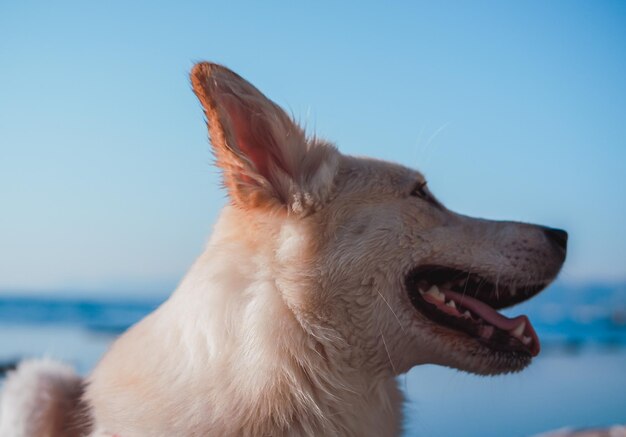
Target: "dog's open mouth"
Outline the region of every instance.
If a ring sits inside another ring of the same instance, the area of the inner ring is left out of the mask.
[[[508,352],[520,352],[536,356],[540,350],[539,339],[529,320],[524,314],[510,319],[495,310],[521,302],[535,295],[544,288],[546,284],[514,287],[495,284],[481,276],[461,270],[437,266],[425,266],[414,269],[407,275],[406,286],[411,301],[414,307],[434,322],[461,332],[479,341],[494,350]]]

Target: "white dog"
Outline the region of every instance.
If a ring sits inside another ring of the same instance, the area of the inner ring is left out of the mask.
[[[37,362],[24,363],[6,382],[1,414],[2,436],[360,436],[392,436],[400,434],[402,397],[394,377],[419,364],[434,363],[484,375],[520,371],[540,350],[539,341],[526,315],[510,319],[495,311],[533,297],[556,277],[566,256],[566,232],[524,223],[490,221],[463,216],[447,210],[428,190],[424,177],[415,170],[383,161],[342,155],[331,143],[308,137],[283,110],[241,77],[220,65],[201,63],[194,67],[190,79],[207,117],[211,141],[230,198],[203,253],[176,290],[164,304],[120,337],[84,382],[63,365]]]

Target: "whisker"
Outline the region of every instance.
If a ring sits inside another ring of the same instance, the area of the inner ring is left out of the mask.
[[[394,375],[398,373],[394,365],[390,355],[389,350],[386,343],[382,330],[380,330],[381,337],[387,354],[388,358],[394,373]]]
[[[404,328],[400,320],[397,315],[388,302],[380,292],[380,291],[376,289],[376,290],[378,294],[385,303],[396,319],[399,325],[403,332],[404,332]]]

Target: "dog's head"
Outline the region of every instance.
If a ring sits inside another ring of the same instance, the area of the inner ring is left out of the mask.
[[[344,156],[328,143],[307,137],[284,111],[238,75],[219,65],[202,63],[195,66],[191,75],[193,87],[203,105],[216,158],[242,228],[253,227],[251,247],[263,247],[263,256],[270,257],[277,290],[302,327],[316,339],[330,339],[340,345],[335,352],[356,366],[378,372],[401,373],[419,363],[437,363],[485,375],[520,370],[539,352],[539,340],[526,316],[507,318],[496,311],[532,297],[554,280],[565,259],[567,234],[563,231],[522,223],[489,221],[460,215],[446,209],[429,191],[424,176],[415,170],[381,161]]]

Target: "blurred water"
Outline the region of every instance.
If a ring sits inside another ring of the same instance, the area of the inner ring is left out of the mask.
[[[571,286],[556,284],[535,298],[503,313],[513,315],[528,313],[545,347],[573,347],[595,344],[626,346],[626,284]],[[91,332],[118,334],[158,306],[161,301],[156,299],[131,300],[63,298],[52,298],[0,295],[0,326],[15,325],[55,326],[81,328]]]
[[[409,400],[406,409],[407,436],[450,437],[470,436],[491,437],[523,437],[565,427],[578,428],[626,423],[626,348],[607,348],[587,346],[574,353],[569,351],[553,350],[544,351],[529,368],[518,374],[489,377],[480,377],[436,366],[422,366],[412,369],[407,376],[400,379]]]

